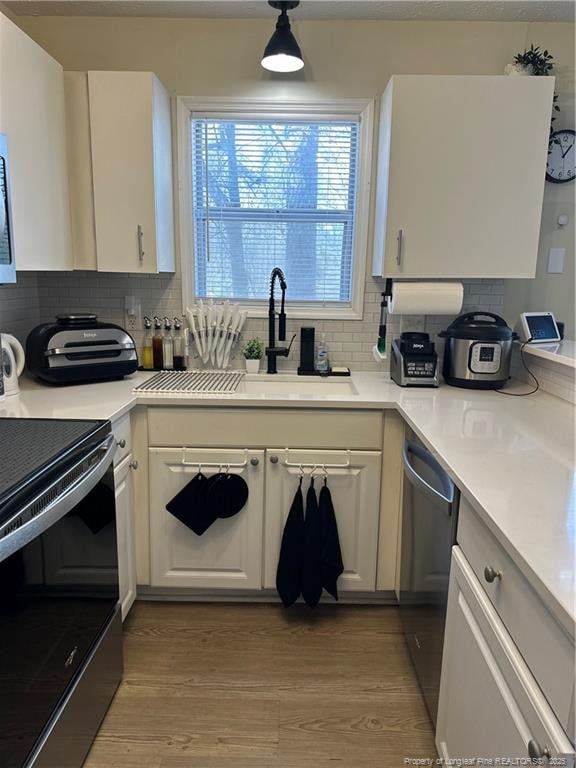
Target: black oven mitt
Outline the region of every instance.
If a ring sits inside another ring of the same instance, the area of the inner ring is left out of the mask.
[[[323,588],[338,601],[338,595],[337,580],[342,574],[344,570],[339,538],[338,527],[330,491],[325,480],[319,495],[319,514],[322,533],[321,564]]]
[[[116,514],[115,505],[114,490],[104,482],[100,482],[76,505],[70,514],[79,517],[94,535],[98,534],[102,530],[115,519]]]
[[[166,506],[167,510],[182,523],[198,535],[202,535],[216,519],[216,515],[209,506],[208,508],[204,503],[208,487],[216,476],[208,478],[199,471],[179,492]]]
[[[241,476],[233,474],[220,474],[214,476],[218,478],[209,488],[207,494],[207,503],[214,511],[219,519],[229,518],[237,514],[245,505],[248,499],[249,492],[247,483]]]
[[[207,478],[202,473],[198,473],[166,506],[166,509],[191,530],[200,536],[219,518],[226,518],[234,516],[245,506],[249,493],[247,484],[243,478],[237,475],[218,473]]]

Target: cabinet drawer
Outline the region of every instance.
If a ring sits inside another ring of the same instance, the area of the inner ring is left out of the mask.
[[[527,765],[530,752],[548,753],[551,758],[561,758],[555,764],[573,767],[573,749],[563,727],[554,714],[459,547],[453,549],[436,740],[439,753],[444,761],[475,758],[472,763],[477,764],[480,756],[494,765],[514,764]],[[538,764],[549,764],[546,759]]]
[[[125,457],[129,455],[132,449],[130,415],[128,414],[113,422],[112,427],[112,431],[115,437],[117,445],[117,449],[114,458],[114,465],[116,466],[120,464]]]
[[[574,663],[574,643],[554,619],[522,573],[465,499],[461,499],[458,530],[458,543],[478,579],[559,719],[574,738],[574,726],[570,714],[575,682]],[[484,571],[487,566],[502,574],[491,582],[487,581]]]
[[[273,444],[293,448],[321,448],[382,450],[382,413],[373,411],[327,411],[288,409],[269,410],[228,408],[202,409],[157,407],[148,410],[149,442],[150,446],[168,446],[213,447],[226,446],[242,448],[261,447]]]

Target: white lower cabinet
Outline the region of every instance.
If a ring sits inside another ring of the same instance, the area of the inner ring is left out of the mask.
[[[192,449],[150,448],[149,455],[150,500],[151,587],[207,588],[212,589],[260,589],[262,584],[262,555],[264,476],[264,450]],[[218,519],[200,537],[166,510],[166,505],[198,472],[201,465],[203,474],[209,476],[219,471],[219,467],[205,465],[222,462],[223,469],[228,464],[241,464],[247,461],[244,467],[230,467],[230,472],[242,476],[248,485],[249,496],[245,507],[236,515],[227,519]]]
[[[118,559],[119,593],[122,610],[122,619],[125,619],[136,597],[136,573],[134,543],[135,539],[134,531],[133,486],[132,470],[133,462],[130,454],[117,467],[114,472],[114,480],[116,507]]]
[[[481,758],[487,759],[512,758],[527,761],[529,757],[569,756],[565,765],[573,765],[573,749],[566,735],[459,547],[454,547],[453,554],[443,660],[436,743],[440,756],[446,760]]]
[[[328,480],[336,515],[344,567],[344,572],[338,583],[340,590],[368,592],[376,590],[376,580],[380,497],[380,475],[382,455],[379,451],[331,451],[290,450],[289,459],[290,464],[345,464],[350,456],[350,468],[330,468]],[[300,478],[299,467],[285,466],[285,449],[268,449],[266,453],[266,490],[265,513],[264,576],[264,588],[275,588],[278,558],[284,525]],[[310,482],[308,474],[303,481],[303,493],[305,498]],[[315,478],[315,486],[319,493],[323,481],[321,476]]]

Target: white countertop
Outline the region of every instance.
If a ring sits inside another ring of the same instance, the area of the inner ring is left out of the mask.
[[[150,377],[149,373],[138,373],[122,381],[54,388],[23,380],[21,394],[0,403],[0,415],[19,417],[116,419],[137,404],[190,406],[379,409],[396,408],[436,456],[566,629],[573,637],[575,620],[576,476],[574,457],[574,407],[563,400],[541,392],[529,397],[507,397],[493,391],[466,390],[445,386],[435,389],[401,389],[381,373],[354,373],[352,379],[357,395],[282,395],[246,394],[222,396],[133,395],[133,387]]]
[[[526,344],[524,348],[524,352],[535,357],[539,357],[571,368],[576,368],[576,341],[564,340],[560,342],[556,342],[537,344]]]

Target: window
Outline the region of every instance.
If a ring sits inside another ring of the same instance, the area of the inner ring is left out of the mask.
[[[284,269],[288,285],[287,298],[293,310],[298,307],[305,316],[360,316],[366,251],[367,146],[367,115],[360,111],[357,99],[338,112],[329,105],[317,105],[314,109],[274,104],[275,110],[233,109],[211,111],[186,108],[190,194],[188,219],[192,210],[192,236],[188,255],[193,297],[235,300],[250,307],[255,315],[265,308],[264,300],[268,298],[270,272],[275,265]]]

